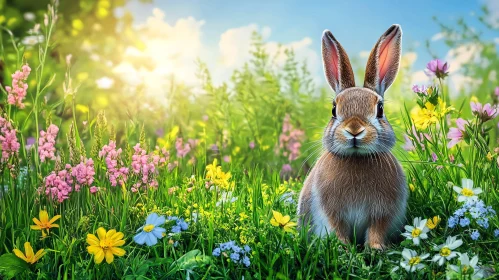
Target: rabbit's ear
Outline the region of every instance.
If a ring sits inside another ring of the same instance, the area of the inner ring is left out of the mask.
[[[322,38],[322,52],[324,69],[326,78],[330,86],[337,94],[347,88],[355,86],[354,74],[348,57],[346,53],[340,44],[329,30],[324,30]]]
[[[364,83],[364,87],[375,91],[383,97],[385,91],[388,89],[395,79],[399,68],[401,53],[402,29],[398,24],[394,24],[382,35],[372,50],[367,63]]]

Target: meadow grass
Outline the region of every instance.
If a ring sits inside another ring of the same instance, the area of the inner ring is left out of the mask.
[[[443,279],[497,278],[499,222],[494,210],[499,210],[497,184],[499,173],[495,134],[497,97],[489,109],[471,103],[472,115],[462,114],[464,104],[456,104],[449,96],[445,74],[439,74],[430,90],[415,88],[416,107],[409,109],[396,102],[387,107],[399,141],[394,151],[404,167],[410,192],[407,214],[407,234],[382,252],[361,245],[341,244],[334,235],[324,238],[308,237],[307,228],[295,228],[297,201],[307,171],[321,152],[321,130],[330,116],[329,93],[324,90],[314,96],[307,68],[295,61],[291,51],[285,68],[276,70],[256,34],[253,46],[253,61],[233,74],[233,87],[213,85],[208,69],[200,62],[200,75],[205,95],[185,97],[182,87],[172,89],[172,105],[157,137],[150,134],[157,129],[137,120],[107,120],[103,112],[78,111],[75,98],[79,90],[72,80],[70,58],[63,88],[64,96],[53,95],[45,101],[52,79],[43,68],[50,45],[55,9],[49,6],[46,25],[42,28],[46,40],[38,49],[39,54],[29,78],[18,81],[22,85],[34,79],[36,87],[30,87],[25,109],[7,100],[2,115],[0,139],[2,144],[0,203],[0,273],[4,278],[71,279]],[[154,212],[167,220],[156,227],[164,231],[155,245],[138,244],[134,236],[142,232],[148,235],[146,219]],[[122,248],[113,258],[100,259],[90,248],[89,234],[97,235],[101,241],[97,246]],[[33,217],[42,220],[43,211],[47,211],[49,218],[61,216],[50,230],[37,228]],[[119,232],[113,242],[123,238],[123,245],[103,244],[109,240],[99,235],[100,228]],[[42,256],[26,255],[25,241],[35,250],[43,249]],[[69,118],[59,118],[53,113],[61,106],[70,111]],[[26,64],[21,50],[17,49],[17,70]],[[403,88],[395,83],[387,96]],[[17,94],[2,86],[5,96]],[[36,143],[28,143],[29,136],[34,134]],[[450,147],[452,138],[457,144]]]

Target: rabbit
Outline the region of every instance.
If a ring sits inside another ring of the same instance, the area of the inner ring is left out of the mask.
[[[400,63],[402,30],[400,26],[396,24],[390,27],[380,38],[371,52],[367,63],[363,87],[356,87],[352,68],[347,54],[329,30],[325,30],[322,37],[322,53],[325,76],[330,86],[336,93],[332,106],[332,117],[324,131],[323,146],[325,151],[317,161],[306,179],[298,201],[298,223],[300,228],[310,224],[309,232],[321,236],[334,232],[339,240],[346,244],[353,242],[358,243],[365,242],[366,246],[380,250],[386,248],[387,240],[393,239],[403,226],[408,193],[405,175],[401,166],[391,152],[395,142],[395,136],[392,128],[384,114],[383,107],[384,94],[396,77]]]

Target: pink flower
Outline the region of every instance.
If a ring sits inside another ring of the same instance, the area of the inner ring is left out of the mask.
[[[290,115],[286,114],[284,119],[283,124],[282,132],[279,137],[279,146],[276,150],[276,154],[279,154],[279,149],[281,149],[284,156],[287,156],[288,160],[291,161],[296,160],[300,155],[301,141],[303,141],[305,135],[303,130],[294,129],[290,121]]]
[[[175,146],[177,153],[177,157],[180,158],[184,158],[191,150],[191,146],[189,143],[183,144],[183,139],[181,138],[177,138],[176,141]]]
[[[252,140],[249,144],[249,148],[252,149],[256,148],[255,147],[255,142],[253,141]]]
[[[209,116],[207,115],[203,115],[203,117],[202,118],[204,122],[207,122],[209,118]]]
[[[56,125],[52,124],[48,127],[47,132],[43,131],[40,131],[40,137],[38,141],[38,151],[41,162],[45,162],[46,159],[55,160],[55,150],[56,152],[55,145],[55,139],[58,133],[59,129]]]
[[[449,67],[448,63],[443,61],[439,59],[435,59],[428,62],[427,67],[425,70],[425,74],[429,77],[432,77],[443,78],[447,76]]]
[[[498,85],[495,89],[495,91],[494,91],[496,96],[499,97],[499,87]]]
[[[92,159],[91,158],[87,160],[84,160],[74,167],[72,169],[72,176],[76,178],[77,185],[76,183],[75,187],[75,191],[79,191],[81,185],[83,185],[90,186],[94,181],[95,170],[94,169],[94,163]]]
[[[100,188],[96,187],[97,186],[94,186],[90,187],[90,193],[94,194],[98,192],[99,190],[100,192]]]
[[[0,143],[2,150],[2,156],[0,162],[4,163],[8,161],[11,156],[17,155],[20,147],[16,134],[16,130],[13,127],[11,122],[4,118],[0,116]]]
[[[105,145],[99,153],[99,157],[105,157],[105,160],[107,168],[107,174],[111,183],[111,186],[117,186],[118,182],[121,185],[126,182],[129,171],[128,167],[124,167],[124,164],[121,158],[122,149],[116,149],[116,145],[115,141],[110,141],[109,145]]]
[[[71,167],[68,163],[63,170],[57,172],[53,170],[49,175],[44,178],[44,183],[45,193],[50,199],[56,200],[60,203],[69,198],[69,196],[73,189],[72,188],[73,180],[71,174]]]
[[[477,116],[484,122],[495,118],[498,114],[498,110],[496,106],[488,103],[484,105],[480,103],[476,102],[471,102],[470,104],[473,114]]]
[[[407,134],[402,135],[404,136],[405,142],[403,148],[404,150],[409,151],[414,151],[415,149],[414,145],[413,145],[412,141]]]
[[[229,163],[231,159],[230,156],[226,155],[224,156],[223,157],[223,161],[227,163]]]
[[[152,154],[148,155],[146,151],[140,147],[140,143],[137,143],[134,147],[134,154],[132,157],[132,162],[131,164],[133,172],[139,177],[139,182],[134,184],[134,188],[138,190],[142,187],[146,188],[151,187],[157,187],[158,183],[156,179],[158,173],[157,168],[160,160],[160,156]]]
[[[6,86],[5,88],[8,94],[7,100],[9,104],[14,105],[19,108],[23,109],[26,105],[22,103],[27,94],[28,84],[24,82],[26,81],[32,69],[26,64],[22,66],[21,70],[17,70],[12,76],[12,87]]]
[[[451,148],[457,144],[464,139],[465,133],[465,127],[468,123],[467,121],[459,117],[456,121],[457,128],[450,128],[448,134],[447,133],[447,138],[451,140],[448,144],[448,148]]]
[[[290,164],[285,164],[282,166],[281,173],[286,174],[290,173],[292,170],[292,168]]]

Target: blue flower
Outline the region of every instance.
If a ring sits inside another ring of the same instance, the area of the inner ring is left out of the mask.
[[[232,248],[235,244],[235,242],[233,241],[228,241],[228,242],[220,244],[220,249],[223,251],[225,251]]]
[[[454,215],[459,217],[464,216],[465,212],[466,214],[466,210],[463,206],[463,208],[457,209],[454,213]]]
[[[454,216],[451,216],[448,221],[448,224],[449,228],[454,228],[458,222],[458,218]]]
[[[499,237],[499,229],[495,229],[494,232],[494,237],[497,237],[495,238]]]
[[[172,227],[171,232],[174,233],[180,233],[181,231],[181,227],[177,225],[176,225]]]
[[[477,220],[477,224],[483,228],[487,229],[489,227],[488,218],[485,218]]]
[[[216,257],[220,256],[221,252],[221,249],[219,248],[215,248],[212,253],[212,255]]]
[[[230,254],[230,256],[231,260],[235,262],[238,262],[240,258],[240,254],[238,253],[234,253],[236,252]]]
[[[177,221],[177,225],[181,227],[180,228],[184,231],[188,229],[188,223],[187,223],[182,219],[178,219]]]
[[[249,257],[245,256],[244,256],[241,262],[247,267],[249,267],[251,263],[250,264],[250,260]]]
[[[167,230],[159,226],[165,223],[165,217],[159,215],[155,213],[151,213],[146,219],[145,225],[139,228],[137,232],[142,231],[133,237],[134,241],[138,244],[143,246],[144,242],[147,246],[152,246],[158,243],[156,242],[163,237],[163,233]]]
[[[470,224],[470,220],[469,219],[465,217],[466,218],[461,218],[459,222],[459,223],[461,227],[465,227],[469,225]]]
[[[476,230],[474,230],[471,234],[471,236],[470,234],[472,240],[476,240],[480,237],[480,233]]]
[[[244,253],[248,253],[252,250],[251,249],[248,245],[245,245],[243,249],[244,249]]]

